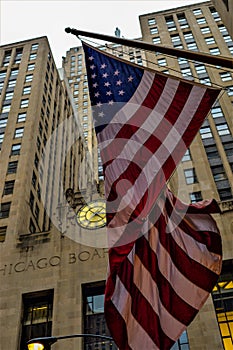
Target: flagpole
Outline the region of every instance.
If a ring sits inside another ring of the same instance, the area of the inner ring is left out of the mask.
[[[233,59],[231,58],[221,56],[206,54],[208,53],[196,52],[183,49],[179,49],[163,46],[158,45],[142,41],[122,38],[103,34],[89,32],[67,27],[69,28],[65,28],[65,31],[74,35],[78,37],[79,35],[94,38],[96,39],[108,41],[122,45],[147,50],[154,52],[159,52],[168,55],[185,58],[187,59],[223,67],[233,69]]]

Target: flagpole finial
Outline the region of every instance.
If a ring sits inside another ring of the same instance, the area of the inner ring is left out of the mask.
[[[72,28],[68,27],[66,28],[65,29],[66,34],[67,33],[71,33],[71,29]]]

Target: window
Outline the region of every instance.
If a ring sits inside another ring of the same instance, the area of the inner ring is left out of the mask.
[[[227,92],[228,96],[233,96],[233,86],[228,86],[227,88]]]
[[[166,66],[167,64],[166,58],[160,58],[162,59],[158,59],[158,61],[157,61],[159,66]]]
[[[11,72],[11,76],[10,74],[11,78],[13,76],[17,76],[19,71],[18,69],[12,69]]]
[[[211,10],[209,11],[213,14],[212,15],[216,22],[221,20],[218,13],[214,7],[213,7],[209,9]]]
[[[1,150],[1,145],[3,141],[5,133],[4,135],[4,132],[0,132],[0,148]]]
[[[7,230],[7,226],[0,226],[0,242],[4,242],[5,240],[5,238]]]
[[[31,90],[31,86],[26,86],[28,87],[24,87],[23,90],[23,95],[28,94],[30,94]]]
[[[157,27],[153,27],[151,28],[150,29],[150,33],[151,35],[158,34],[158,28]]]
[[[5,55],[3,62],[3,66],[8,66],[11,58],[11,51],[7,51],[6,50]]]
[[[187,149],[182,159],[182,163],[183,162],[191,160],[191,156],[190,151],[191,150]]]
[[[16,80],[14,78],[13,80],[9,80],[7,88],[14,88],[16,84]]]
[[[193,168],[188,169],[184,170],[185,177],[187,185],[188,184],[192,184],[197,182],[197,178],[195,173],[195,169]]]
[[[5,128],[7,124],[8,120],[8,118],[3,118],[5,119],[0,119],[0,129],[3,128]]]
[[[189,50],[193,50],[196,51],[197,50],[197,46],[195,42],[191,43],[187,43],[187,47]]]
[[[200,130],[201,138],[204,139],[211,138],[213,137],[210,127],[201,127]]]
[[[201,74],[208,75],[206,69],[204,65],[195,65],[195,68],[198,75],[203,75]]]
[[[189,26],[184,13],[179,13],[181,14],[177,14],[178,21],[180,25],[180,28],[183,29],[188,28]]]
[[[14,93],[15,92],[7,92],[5,95],[5,101],[10,100],[12,100]]]
[[[9,217],[10,208],[11,204],[11,202],[5,202],[7,203],[2,203],[0,209],[0,219],[6,218]]]
[[[13,193],[14,186],[14,182],[16,181],[13,180],[11,181],[6,181],[4,186],[3,195],[8,195]]]
[[[27,348],[26,344],[28,340],[37,337],[51,336],[52,328],[53,299],[53,290],[47,290],[23,295],[23,314],[21,336],[21,340],[20,349],[25,349]]]
[[[191,203],[195,203],[202,200],[202,196],[200,191],[196,192],[193,192],[189,194]]]
[[[221,123],[223,124],[216,125],[216,126],[219,136],[227,135],[231,134],[230,133],[227,123]]]
[[[203,16],[202,18],[198,18],[197,21],[198,24],[205,24],[206,22],[206,20]]]
[[[217,319],[223,343],[224,349],[227,350],[232,348],[233,340],[233,316],[232,318],[233,312],[233,260],[231,259],[223,261],[222,272],[217,284],[214,288],[212,292],[212,296],[216,314]]]
[[[171,350],[188,350],[190,349],[188,340],[187,333],[188,332],[184,331],[176,343],[172,346]]]
[[[202,11],[199,7],[198,9],[194,9],[193,12],[194,15],[197,16],[202,14]]]
[[[31,63],[33,64],[28,64],[27,70],[30,71],[34,70],[35,66],[35,63]]]
[[[5,79],[6,75],[6,71],[2,71],[1,73],[0,71],[0,79],[3,80]]]
[[[31,50],[32,51],[37,50],[39,45],[38,43],[34,43],[33,45],[32,43]]]
[[[224,117],[222,110],[220,106],[215,106],[217,107],[212,107],[211,112],[213,118]]]
[[[7,113],[9,112],[11,108],[11,104],[9,102],[9,104],[2,106],[2,111],[1,112],[2,114]]]
[[[16,138],[20,138],[23,137],[24,130],[23,126],[22,128],[17,128],[15,129],[15,133],[14,137]]]
[[[12,146],[11,153],[12,157],[14,155],[19,155],[20,154],[21,144],[15,144],[13,145]]]
[[[211,160],[209,159],[219,158],[219,155],[218,150],[216,146],[217,145],[208,145],[210,146],[205,146],[205,148],[206,154],[208,159]]]
[[[190,68],[181,68],[180,71],[181,69],[182,76],[187,78],[190,77],[193,79],[192,74],[192,72]]]
[[[220,181],[225,180],[227,179],[224,168],[223,169],[223,165],[219,165],[217,166],[212,166],[211,168],[214,180],[216,182]]]
[[[165,19],[168,29],[168,31],[172,31],[176,30],[176,26],[172,15],[170,16],[166,16]]]
[[[155,18],[152,18],[148,19],[148,24],[149,26],[152,25],[156,24],[156,22]]]
[[[192,32],[186,32],[188,33],[184,33],[184,37],[186,41],[191,40],[193,41],[194,39]]]
[[[216,48],[210,48],[210,50],[209,48],[210,54],[215,55],[220,55],[220,51],[219,48],[215,47]]]
[[[230,72],[223,72],[218,74],[220,74],[220,77],[223,82],[224,81],[228,81],[232,80],[232,76]]]
[[[82,285],[83,305],[84,333],[104,334],[108,336],[109,334],[104,315],[104,295],[105,281],[88,284]],[[106,345],[107,349],[118,350],[114,343],[107,340],[101,341],[97,339],[91,338],[84,338],[84,349],[100,349],[103,347],[100,345]]]
[[[9,162],[8,165],[7,174],[12,174],[17,172],[18,161],[11,161],[13,162]]]
[[[17,123],[24,122],[26,119],[26,113],[24,112],[25,113],[20,113],[18,114]]]
[[[1,94],[4,84],[5,83],[1,81],[0,84],[0,94]]]
[[[209,27],[205,27],[201,28],[202,35],[203,34],[207,34],[211,32]]]
[[[32,53],[31,55],[30,53],[29,60],[33,60],[36,59],[37,55],[36,53]]]
[[[218,189],[218,193],[221,200],[222,201],[224,201],[231,200],[233,197],[230,186],[227,187],[223,189]]]
[[[153,44],[157,44],[161,43],[161,41],[160,37],[154,37],[156,38],[152,38],[152,40]]]
[[[208,37],[204,39],[206,40],[205,41],[207,45],[215,44],[215,41],[213,37]]]
[[[23,49],[17,49],[16,52],[15,61],[14,59],[14,64],[19,64],[21,61]]]
[[[24,99],[22,100],[21,101],[20,108],[24,108],[28,107],[29,101],[29,99]]]

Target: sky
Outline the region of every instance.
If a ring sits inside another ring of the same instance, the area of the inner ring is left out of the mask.
[[[0,0],[0,45],[8,44],[47,35],[57,67],[61,67],[62,58],[71,47],[81,46],[80,42],[74,35],[65,33],[65,28],[68,27],[93,32],[110,35],[114,35],[116,27],[120,28],[122,36],[129,39],[137,38],[141,36],[139,21],[138,17],[140,15],[167,9],[203,2],[206,0],[152,0],[148,1],[122,0],[110,1],[106,0],[102,1],[95,0],[91,1],[71,0],[5,0]]]

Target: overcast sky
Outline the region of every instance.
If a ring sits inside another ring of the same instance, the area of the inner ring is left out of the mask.
[[[131,0],[103,1],[59,0],[22,0],[0,0],[1,12],[0,45],[16,42],[41,36],[47,36],[58,68],[61,67],[61,59],[71,47],[79,46],[80,42],[75,36],[65,33],[64,29],[68,27],[101,33],[110,35],[114,35],[115,28],[119,27],[122,35],[126,38],[136,38],[141,36],[138,16],[144,14],[196,3],[204,2],[206,0],[163,0],[137,1]]]

